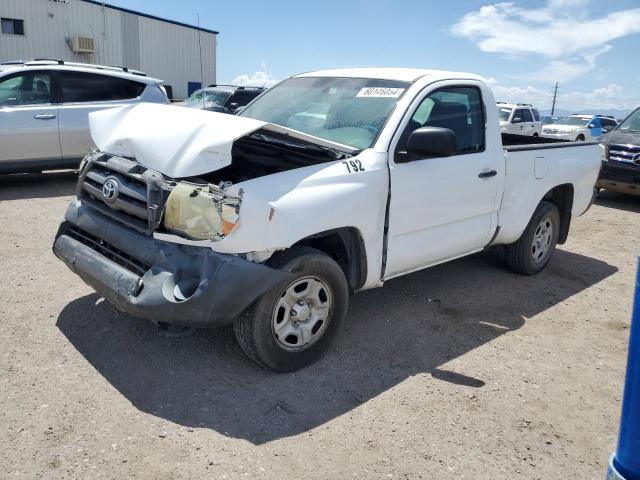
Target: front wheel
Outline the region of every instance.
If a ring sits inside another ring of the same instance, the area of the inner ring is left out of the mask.
[[[540,272],[546,267],[555,249],[560,229],[560,217],[556,205],[547,201],[542,201],[537,208],[521,237],[514,243],[506,246],[506,260],[508,265],[514,272],[525,275],[532,275]]]
[[[238,341],[245,354],[260,365],[278,372],[291,372],[305,367],[319,359],[328,348],[339,330],[346,315],[348,303],[348,285],[343,271],[331,257],[315,249],[306,247],[295,247],[272,258],[268,265],[293,274],[269,290],[246,312],[234,322],[234,330]]]
[[[580,136],[579,134],[575,141],[577,142],[584,141],[585,141],[585,139],[584,135],[581,134]]]

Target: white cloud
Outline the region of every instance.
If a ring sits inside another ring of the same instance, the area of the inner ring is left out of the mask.
[[[611,110],[631,110],[640,104],[640,97],[626,95],[621,87],[616,84],[610,84],[587,92],[559,90],[556,105],[557,109],[574,111]],[[553,96],[552,90],[544,90],[531,86],[506,86],[499,83],[493,78],[489,78],[485,81],[491,86],[497,101],[502,101],[516,103],[530,103],[542,110],[547,110],[551,108]]]
[[[273,78],[267,67],[266,63],[262,62],[259,70],[250,74],[242,74],[235,77],[231,82],[231,84],[241,86],[259,86],[270,87],[277,83],[279,80]]]
[[[498,3],[485,6],[462,17],[451,29],[452,34],[473,40],[482,51],[519,56],[540,55],[548,59],[547,66],[535,73],[548,80],[555,80],[552,76],[557,75],[567,80],[583,74],[594,68],[596,58],[611,48],[607,43],[615,39],[640,32],[640,8],[636,8],[615,12],[596,18],[588,18],[590,0],[549,0],[545,7],[537,9],[528,9],[520,7],[511,2]]]

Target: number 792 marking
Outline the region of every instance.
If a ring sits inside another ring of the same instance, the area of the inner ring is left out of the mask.
[[[362,165],[361,161],[357,159],[353,160],[343,161],[341,162],[347,167],[348,173],[355,173],[365,171],[364,167]]]

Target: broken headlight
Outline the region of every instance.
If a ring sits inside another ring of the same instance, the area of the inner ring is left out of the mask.
[[[180,182],[174,187],[169,196],[166,204],[164,216],[164,225],[166,229],[195,240],[210,240],[215,241],[223,239],[235,229],[238,223],[240,206],[242,198],[242,190],[237,194],[227,193],[223,187],[214,185],[200,185],[184,182]]]

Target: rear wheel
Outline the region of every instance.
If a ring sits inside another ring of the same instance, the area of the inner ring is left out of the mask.
[[[522,235],[515,243],[506,246],[506,260],[508,265],[514,272],[526,275],[532,275],[540,272],[546,267],[555,249],[560,229],[560,216],[557,208],[552,202],[542,201],[539,205]]]
[[[580,134],[580,136],[579,134],[575,141],[585,141],[585,139],[584,135]]]
[[[268,265],[293,274],[268,291],[241,317],[234,322],[234,330],[240,346],[246,355],[259,364],[275,371],[288,372],[302,368],[318,360],[328,348],[339,330],[346,314],[348,302],[348,285],[343,271],[331,257],[315,249],[306,247],[296,247],[272,258]]]

